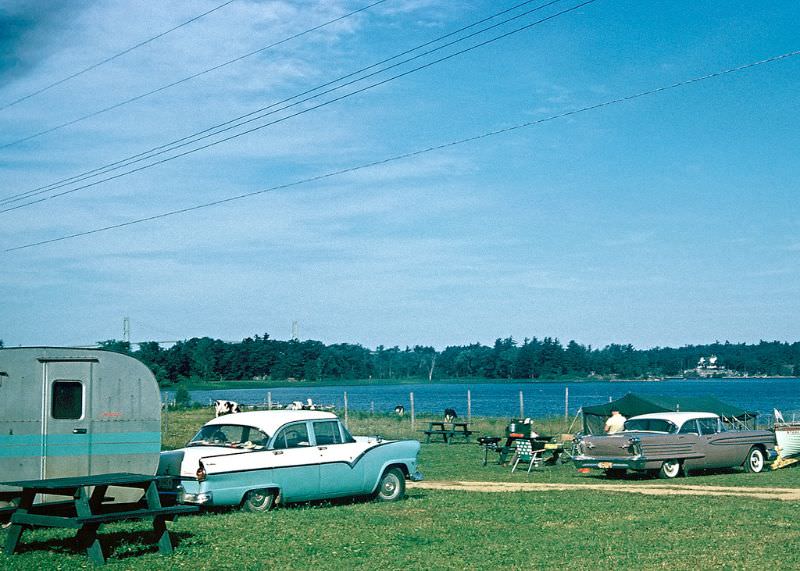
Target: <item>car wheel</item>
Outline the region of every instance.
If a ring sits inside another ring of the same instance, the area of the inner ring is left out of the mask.
[[[242,510],[248,512],[265,512],[270,510],[274,503],[275,497],[275,493],[269,490],[251,490],[245,494],[242,504]]]
[[[676,477],[680,474],[681,469],[681,465],[679,461],[675,460],[670,460],[663,463],[658,473],[658,477],[662,479],[672,479]]]
[[[375,496],[376,501],[385,502],[396,501],[404,497],[405,491],[405,478],[401,470],[397,468],[390,468],[385,471],[380,480]]]
[[[758,473],[763,470],[765,463],[765,459],[763,451],[760,448],[754,447],[750,449],[744,465],[746,473]]]

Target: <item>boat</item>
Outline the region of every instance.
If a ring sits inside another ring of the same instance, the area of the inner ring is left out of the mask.
[[[781,468],[800,461],[800,421],[786,421],[779,410],[774,409],[774,427],[777,444],[776,448],[778,456],[772,465],[773,469]]]

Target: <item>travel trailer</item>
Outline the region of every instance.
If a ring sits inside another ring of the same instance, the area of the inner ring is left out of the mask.
[[[161,406],[158,385],[152,373],[143,363],[126,355],[95,349],[36,347],[0,349],[0,482],[83,476],[121,472],[154,475],[158,465],[161,441]],[[14,487],[0,486],[0,503],[16,496]]]

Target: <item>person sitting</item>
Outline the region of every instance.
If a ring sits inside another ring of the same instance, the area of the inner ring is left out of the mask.
[[[621,414],[619,410],[611,410],[611,417],[609,417],[605,423],[604,430],[607,434],[612,434],[624,431],[624,424],[627,419]]]

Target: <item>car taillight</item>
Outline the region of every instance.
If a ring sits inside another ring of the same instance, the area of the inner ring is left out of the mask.
[[[196,474],[197,480],[201,482],[205,480],[207,475],[204,467],[202,463],[200,463],[199,467],[197,470]]]

